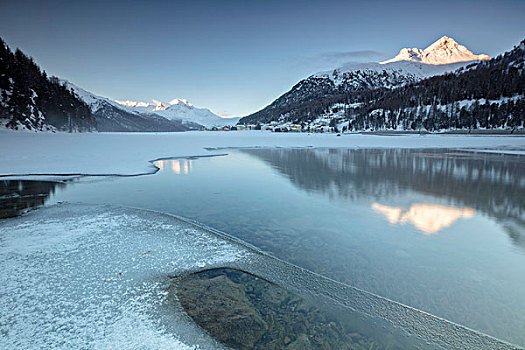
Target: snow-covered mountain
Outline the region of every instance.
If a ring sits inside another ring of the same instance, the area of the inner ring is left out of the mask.
[[[197,130],[203,127],[221,127],[227,125],[235,125],[240,118],[222,118],[213,113],[208,109],[195,107],[185,99],[174,99],[167,103],[156,100],[149,102],[113,100],[96,95],[77,86],[63,79],[62,83],[71,91],[72,91],[90,107],[93,114],[97,120],[97,127],[99,131],[174,131]]]
[[[311,77],[331,79],[335,86],[342,86],[346,90],[355,90],[365,88],[375,88],[379,87],[390,88],[406,83],[416,81],[430,76],[439,75],[455,70],[465,65],[465,62],[454,62],[446,64],[436,65],[426,64],[415,61],[404,61],[400,60],[389,63],[350,63],[336,69],[329,71],[320,72],[313,75]]]
[[[454,39],[444,36],[423,50],[415,48],[403,48],[398,55],[389,60],[377,63],[372,62],[368,63],[350,63],[331,71],[320,72],[313,75],[315,77],[329,77],[337,86],[345,82],[347,86],[355,89],[364,86],[377,87],[379,86],[370,86],[379,84],[380,87],[390,88],[396,85],[401,80],[408,80],[409,82],[436,75],[440,75],[457,69],[473,61],[490,60],[490,57],[484,54],[475,55],[464,46],[459,44]],[[385,79],[372,79],[378,73]],[[404,77],[399,79],[400,75]]]
[[[490,56],[483,54],[475,55],[464,46],[459,44],[452,38],[444,36],[425,49],[411,48],[405,48],[401,49],[398,55],[391,59],[390,59],[380,63],[385,64],[401,61],[410,61],[423,63],[431,65],[440,65],[460,62],[464,62],[486,60],[490,60]]]
[[[169,106],[181,103],[181,104],[185,104],[189,106],[193,106],[188,100],[184,99],[174,99],[167,103],[157,100],[153,99],[151,103],[146,102],[126,100],[127,101],[114,100],[119,104],[131,108],[148,108],[152,107],[154,111],[163,110],[167,109]]]
[[[184,122],[192,122],[207,127],[221,127],[227,125],[235,125],[240,118],[223,118],[215,114],[208,109],[195,107],[190,102],[185,99],[174,99],[167,103],[157,100],[152,100],[151,103],[136,101],[121,101],[119,100],[113,101],[121,107],[133,112],[144,113],[153,113],[168,119],[171,120],[181,120]]]
[[[253,123],[266,122],[279,119],[296,120],[314,119],[329,106],[336,102],[352,102],[354,96],[358,97],[370,90],[381,88],[389,89],[418,81],[425,78],[450,72],[468,64],[469,62],[490,59],[485,55],[475,55],[463,46],[448,37],[444,36],[424,50],[414,49],[403,49],[400,54],[391,60],[379,63],[375,62],[357,64],[353,63],[347,64],[333,70],[316,73],[298,83],[289,91],[262,110],[241,119],[240,123]]]
[[[168,119],[153,112],[147,111],[136,111],[132,108],[126,107],[110,99],[96,95],[79,87],[69,81],[61,80],[67,89],[73,93],[87,104],[96,120],[98,131],[109,132],[137,132],[141,131],[150,132],[158,132],[183,131],[202,128],[200,124],[189,122],[185,122],[180,118]]]

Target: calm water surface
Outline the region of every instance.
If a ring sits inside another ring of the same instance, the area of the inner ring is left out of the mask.
[[[525,345],[525,157],[440,150],[352,150],[330,149],[244,149],[228,151],[228,156],[197,159],[176,159],[156,162],[160,170],[156,175],[126,178],[84,178],[77,182],[50,188],[49,183],[43,186],[35,205],[40,204],[44,196],[49,204],[63,201],[116,204],[152,209],[188,217],[233,235],[283,259],[334,279],[389,298],[517,344]],[[4,186],[22,186],[18,181],[4,182]],[[9,198],[16,203],[19,199]]]

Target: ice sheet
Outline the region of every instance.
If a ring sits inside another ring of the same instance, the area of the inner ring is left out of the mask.
[[[156,169],[149,161],[161,158],[207,155],[223,153],[217,150],[208,151],[204,148],[218,149],[232,147],[306,147],[357,148],[457,148],[496,149],[502,153],[508,151],[525,153],[525,137],[496,136],[448,135],[406,135],[386,136],[351,134],[338,137],[333,134],[277,133],[263,131],[205,132],[166,133],[87,133],[79,134],[57,133],[35,133],[0,130],[0,148],[4,150],[0,155],[0,175],[13,174],[47,174],[50,178],[54,174],[109,174],[132,175],[153,173]]]
[[[217,343],[202,332],[179,311],[174,310],[168,327],[161,320],[165,317],[159,310],[167,295],[165,288],[169,275],[249,258],[247,251],[216,237],[205,231],[160,214],[130,209],[76,205],[61,205],[34,211],[26,216],[0,222],[0,310],[0,344],[6,349],[82,348],[157,349],[189,349],[199,345],[205,348],[217,348]]]

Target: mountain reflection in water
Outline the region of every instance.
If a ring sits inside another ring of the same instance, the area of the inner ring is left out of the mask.
[[[410,222],[417,228],[427,234],[435,233],[451,225],[460,218],[468,219],[478,212],[492,217],[501,222],[514,243],[525,249],[525,164],[524,156],[441,150],[379,149],[244,149],[243,152],[263,160],[291,180],[293,184],[309,192],[319,192],[327,194],[331,198],[342,198],[354,200],[365,198],[371,199],[374,210],[380,212],[390,220],[400,223]],[[410,191],[448,200],[452,206],[434,205],[433,209],[428,205],[418,204],[385,206],[385,201],[393,201],[399,195]],[[401,207],[409,208],[405,213]]]
[[[476,210],[469,208],[457,208],[440,205],[425,203],[416,203],[411,205],[409,209],[405,211],[400,207],[392,207],[373,202],[372,209],[381,214],[392,224],[403,224],[408,222],[412,224],[424,234],[434,234],[443,229],[450,226],[456,221],[461,218],[468,219],[474,217]]]

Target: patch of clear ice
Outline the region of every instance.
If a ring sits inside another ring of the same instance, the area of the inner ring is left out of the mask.
[[[166,349],[221,348],[217,343],[203,332],[179,310],[168,317],[161,307],[167,296],[165,289],[169,274],[176,274],[201,268],[217,266],[248,258],[250,253],[241,247],[219,238],[208,232],[165,215],[152,212],[103,206],[71,205],[59,205],[32,212],[26,216],[0,222],[0,307],[0,342],[3,348],[40,349],[44,348],[147,349]],[[170,324],[163,322],[169,317]]]

